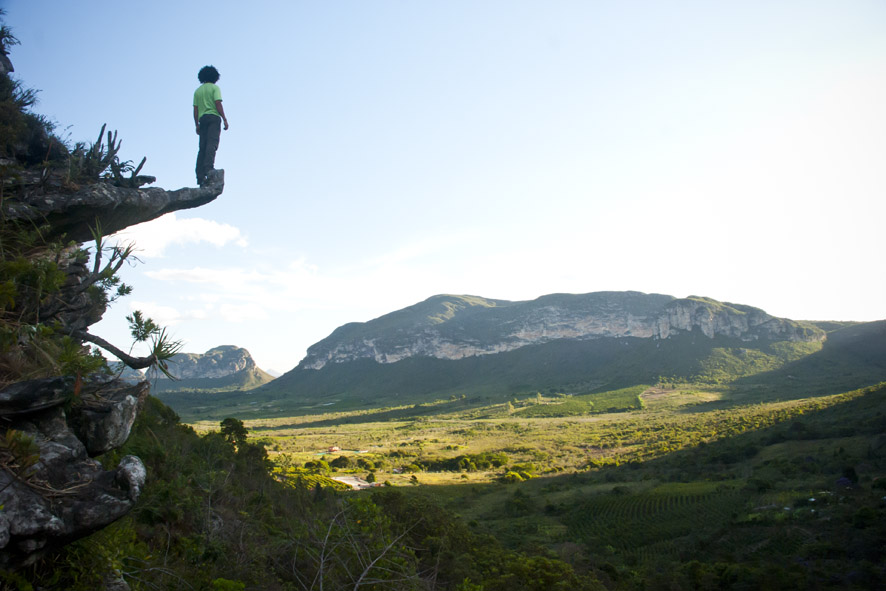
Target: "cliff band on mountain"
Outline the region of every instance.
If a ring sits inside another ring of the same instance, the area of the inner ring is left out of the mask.
[[[825,332],[815,327],[772,316],[757,308],[696,297],[680,299],[667,295],[632,292],[598,292],[587,294],[553,294],[530,301],[515,302],[468,296],[442,295],[365,323],[354,323],[342,326],[325,339],[310,347],[299,369],[322,369],[326,364],[368,359],[385,364],[413,357],[428,357],[451,360],[506,352],[559,339],[581,340],[628,337],[662,339],[696,330],[708,338],[722,336],[748,341],[772,340],[789,341],[822,341]]]

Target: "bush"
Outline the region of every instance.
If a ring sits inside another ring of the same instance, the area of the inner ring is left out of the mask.
[[[329,465],[334,468],[343,469],[349,468],[352,464],[351,460],[347,457],[342,455],[329,462]]]
[[[327,473],[330,471],[330,467],[328,463],[322,459],[318,459],[318,460],[306,462],[304,465],[304,469],[317,473]]]

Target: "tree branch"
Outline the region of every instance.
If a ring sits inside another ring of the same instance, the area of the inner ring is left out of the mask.
[[[154,354],[146,357],[134,357],[124,352],[100,337],[91,334],[85,331],[73,331],[72,336],[82,341],[86,341],[94,344],[113,354],[126,365],[135,370],[143,369],[159,363],[159,359]]]

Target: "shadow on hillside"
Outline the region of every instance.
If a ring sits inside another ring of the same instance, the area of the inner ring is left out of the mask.
[[[582,510],[582,504],[592,496],[607,495],[627,495],[666,483],[709,483],[712,490],[743,492],[742,498],[756,502],[771,491],[778,490],[780,483],[790,483],[791,490],[845,490],[848,472],[868,489],[886,471],[886,443],[882,434],[886,431],[886,384],[868,388],[861,396],[818,410],[812,410],[776,424],[683,449],[646,461],[629,460],[592,471],[537,478],[506,487],[496,483],[443,485],[423,485],[415,492],[449,500],[458,511],[481,506],[486,512],[482,518],[492,520],[507,519],[507,501],[520,489],[535,506],[538,515],[542,510],[568,527]],[[516,535],[507,543],[517,546],[539,542]],[[734,509],[741,512],[743,504]],[[855,441],[853,449],[848,440]]]
[[[886,321],[878,321],[841,328],[830,333],[821,350],[784,366],[778,369],[737,379],[729,385],[730,396],[727,400],[714,401],[683,409],[684,413],[704,412],[755,403],[823,396],[845,392],[886,381]]]
[[[340,416],[288,425],[275,425],[271,427],[255,427],[254,431],[269,430],[276,430],[288,428],[306,428],[333,427],[337,425],[397,421],[412,421],[423,418],[428,418],[455,413],[463,413],[472,409],[479,409],[490,405],[489,400],[467,399],[424,405],[417,405],[390,409],[372,410],[346,416]]]

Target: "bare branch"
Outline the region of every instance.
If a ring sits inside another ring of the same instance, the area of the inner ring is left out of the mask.
[[[71,334],[75,338],[92,343],[102,348],[116,356],[122,362],[126,365],[135,370],[147,368],[153,365],[159,365],[159,360],[156,355],[144,357],[134,357],[124,352],[100,337],[91,334],[85,331],[76,331]]]
[[[392,540],[366,567],[353,587],[355,591],[364,583],[364,580],[377,562],[381,560],[395,545],[398,541],[404,537],[412,528],[410,527]],[[373,581],[365,581],[368,584]]]

